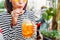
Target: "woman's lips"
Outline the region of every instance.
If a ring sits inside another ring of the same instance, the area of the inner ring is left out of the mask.
[[[18,8],[23,8],[23,6],[18,6]]]

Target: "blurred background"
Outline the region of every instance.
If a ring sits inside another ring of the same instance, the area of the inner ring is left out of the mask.
[[[60,40],[60,0],[28,0],[27,10],[33,11],[34,13],[36,22],[37,22],[39,34],[40,32],[43,36],[43,38],[48,38],[48,40],[50,39],[53,40]],[[7,10],[4,8],[4,0],[0,0],[0,13],[4,12],[5,11]],[[38,24],[39,24],[39,25],[38,26]]]

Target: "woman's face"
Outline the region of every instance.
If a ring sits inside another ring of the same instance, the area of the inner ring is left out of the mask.
[[[13,10],[18,8],[23,9],[25,7],[27,0],[11,0],[13,8]]]

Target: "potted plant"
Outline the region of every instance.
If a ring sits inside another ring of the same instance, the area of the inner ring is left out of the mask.
[[[41,31],[41,33],[43,36],[44,40],[46,39],[47,40],[57,40],[60,35],[58,31],[54,30],[50,31]]]

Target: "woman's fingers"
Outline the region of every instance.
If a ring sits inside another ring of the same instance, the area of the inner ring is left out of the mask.
[[[11,16],[15,18],[17,18],[19,14],[18,15],[16,11],[12,11]]]
[[[37,25],[33,22],[32,22],[34,28],[33,29],[35,33],[37,30]]]

